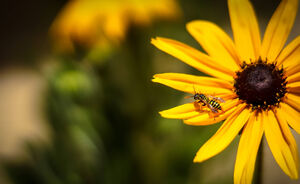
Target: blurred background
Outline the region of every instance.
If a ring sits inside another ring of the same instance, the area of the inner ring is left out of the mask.
[[[203,127],[187,126],[179,120],[172,120],[161,118],[157,112],[182,104],[185,94],[161,85],[152,83],[151,79],[154,74],[165,72],[178,72],[199,75],[203,74],[160,51],[150,44],[150,39],[157,36],[172,38],[183,42],[202,50],[195,40],[186,32],[185,24],[191,20],[202,19],[214,22],[232,36],[230,26],[226,1],[214,0],[209,1],[199,0],[48,0],[41,1],[37,0],[22,1],[13,0],[2,2],[0,8],[0,66],[0,184],[123,184],[132,183],[151,184],[155,183],[194,184],[232,183],[235,159],[239,137],[224,151],[215,157],[200,164],[195,164],[191,161],[201,145],[211,137],[221,124]],[[255,175],[254,183],[297,183],[300,181],[291,181],[280,169],[273,158],[265,141],[264,142],[262,171]],[[261,32],[265,29],[267,22],[280,1],[276,0],[252,0],[260,22]],[[300,34],[300,19],[298,15],[288,42]],[[300,136],[293,132],[299,144]]]

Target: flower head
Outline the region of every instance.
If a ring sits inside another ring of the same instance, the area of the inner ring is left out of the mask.
[[[152,43],[158,48],[179,59],[191,66],[214,77],[195,76],[186,74],[170,73],[159,74],[155,75],[153,81],[166,85],[175,89],[195,95],[197,91],[214,97],[185,104],[160,112],[162,116],[166,118],[183,119],[185,124],[194,125],[209,125],[225,120],[219,130],[200,149],[194,158],[194,162],[202,162],[214,156],[224,150],[241,131],[241,136],[235,165],[234,178],[234,183],[251,183],[258,149],[263,135],[264,134],[275,159],[283,171],[293,179],[298,179],[299,162],[297,146],[289,127],[300,133],[300,54],[300,35],[283,48],[295,19],[299,0],[282,0],[269,22],[262,42],[260,36],[260,31],[254,10],[249,0],[228,0],[228,4],[234,41],[216,25],[210,22],[199,20],[188,23],[186,28],[208,54],[203,53],[180,42],[164,38],[152,39]],[[221,98],[227,100],[224,103],[220,102],[223,111],[212,112],[213,107],[211,102]]]
[[[71,0],[63,9],[55,20],[50,31],[53,36],[57,49],[61,51],[74,51],[74,40],[89,48],[96,48],[104,50],[109,50],[112,46],[120,43],[124,38],[130,24],[145,25],[150,24],[154,18],[173,18],[178,17],[180,11],[175,0]]]

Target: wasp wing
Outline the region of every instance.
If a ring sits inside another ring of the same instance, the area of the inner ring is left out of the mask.
[[[211,95],[206,95],[207,97],[212,98],[215,100],[219,101],[223,103],[226,101],[220,97],[216,97]]]

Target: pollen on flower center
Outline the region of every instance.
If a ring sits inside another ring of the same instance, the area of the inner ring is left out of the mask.
[[[247,103],[254,110],[256,109],[261,110],[265,110],[269,109],[274,106],[278,106],[281,100],[284,96],[286,92],[286,78],[284,77],[283,70],[276,67],[275,63],[267,63],[261,60],[257,60],[259,61],[249,64],[243,63],[241,67],[242,69],[236,73],[235,84],[234,82],[235,91],[239,98]]]

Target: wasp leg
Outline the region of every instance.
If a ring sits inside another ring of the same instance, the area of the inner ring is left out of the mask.
[[[203,103],[206,105],[207,105],[207,107],[212,111],[208,111],[208,114],[211,119],[213,117],[215,120],[215,113],[219,112],[217,111],[211,106],[212,105],[206,102]]]
[[[203,107],[202,103],[199,103],[198,101],[200,111],[203,111]]]
[[[207,105],[206,103],[200,100],[201,101],[196,102],[199,104],[201,112],[202,110],[203,112],[203,107]]]
[[[223,110],[222,108],[220,114],[224,114],[225,112]]]
[[[205,106],[205,104],[204,104],[200,101],[196,101],[195,100],[194,105],[196,109],[196,110],[201,111],[203,111],[203,106]]]
[[[214,118],[214,121],[216,116],[214,115],[216,114],[211,111],[208,112],[209,118]]]

